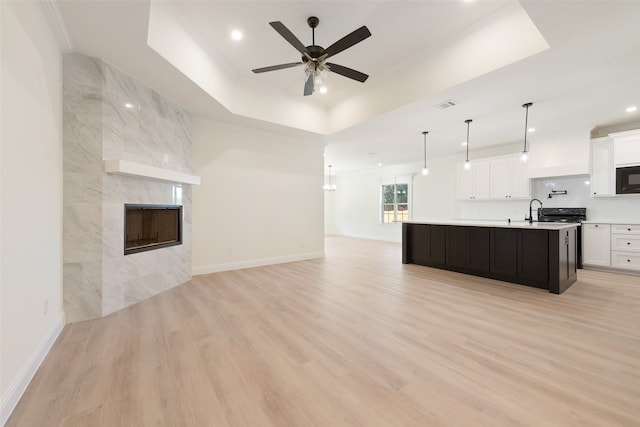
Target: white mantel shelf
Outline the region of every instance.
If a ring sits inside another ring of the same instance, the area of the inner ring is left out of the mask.
[[[116,159],[114,160],[104,160],[105,170],[106,173],[117,174],[137,177],[141,178],[152,179],[177,183],[195,185],[200,185],[201,181],[199,176],[192,175],[170,170],[137,163],[125,160]]]

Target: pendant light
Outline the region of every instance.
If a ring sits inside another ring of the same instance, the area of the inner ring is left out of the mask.
[[[328,165],[329,171],[329,183],[324,185],[323,188],[326,191],[335,191],[336,189],[336,185],[331,183],[331,170],[332,166],[330,165]]]
[[[469,128],[470,124],[472,121],[472,119],[468,119],[464,121],[467,125],[467,134],[466,143],[467,141],[466,148],[466,159],[464,163],[464,169],[468,169],[467,170],[471,168],[471,165],[469,161]]]
[[[524,138],[524,145],[523,150],[521,154],[521,160],[524,164],[528,159],[527,143],[528,123],[528,113],[529,107],[533,105],[533,103],[529,102],[522,105],[522,107],[526,109],[525,121]]]
[[[424,166],[421,172],[423,176],[427,176],[429,174],[429,170],[427,166],[427,145],[426,136],[428,133],[428,131],[423,131],[422,133],[424,136]]]

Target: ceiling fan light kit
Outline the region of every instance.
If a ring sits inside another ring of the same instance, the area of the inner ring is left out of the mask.
[[[330,71],[360,82],[366,81],[369,76],[356,70],[337,64],[326,62],[327,59],[349,48],[371,36],[370,32],[366,26],[360,27],[334,43],[325,49],[315,44],[315,29],[319,23],[319,18],[312,16],[307,19],[308,26],[312,28],[312,44],[306,47],[280,20],[269,23],[286,41],[302,54],[301,62],[288,63],[260,68],[251,70],[255,73],[262,73],[304,65],[305,74],[304,97],[313,94],[316,85],[320,85],[326,78]]]

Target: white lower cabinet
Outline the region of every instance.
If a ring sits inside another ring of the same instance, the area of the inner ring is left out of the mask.
[[[610,253],[611,233],[611,228],[610,224],[596,224],[591,223],[582,225],[583,241],[583,265],[603,266],[607,267],[611,265]]]
[[[582,225],[583,240],[583,264],[586,266],[597,266],[640,271],[640,225],[636,224],[621,224],[587,223]]]
[[[640,270],[640,253],[635,253],[621,252],[614,251],[612,254],[612,267],[625,269],[636,270]]]
[[[611,267],[635,270],[640,270],[640,226],[636,225],[613,225],[611,229]]]

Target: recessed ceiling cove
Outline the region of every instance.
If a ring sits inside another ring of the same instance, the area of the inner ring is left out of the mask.
[[[475,2],[472,7],[464,2],[290,2],[269,1],[251,2],[165,2],[149,3],[147,44],[210,97],[233,114],[315,133],[328,135],[367,121],[377,116],[445,90],[548,49],[549,45],[519,3],[511,1]],[[327,46],[365,24],[374,36],[340,53],[340,63],[356,64],[371,75],[366,84],[333,75],[326,80],[327,94],[316,93],[303,97],[301,89],[307,77],[303,67],[293,67],[273,73],[255,74],[250,70],[272,62],[276,56],[283,63],[300,61],[300,54],[266,23],[273,20],[285,23],[291,32],[300,36],[309,32],[307,21],[308,16],[317,16],[323,24],[322,32],[317,33],[316,44]],[[228,36],[232,28],[240,28],[244,34],[242,42],[233,44]]]

